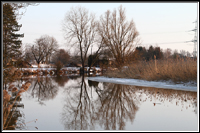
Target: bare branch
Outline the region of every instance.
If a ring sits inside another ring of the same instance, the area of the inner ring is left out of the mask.
[[[31,5],[32,6],[37,6],[40,4],[38,3],[27,3],[15,2],[17,3],[8,2],[13,8],[15,12],[15,16],[16,15],[18,19],[22,19],[21,18],[25,13],[27,9],[27,7]],[[23,9],[25,10],[22,10]]]
[[[41,61],[42,61],[46,58],[45,62],[48,63],[49,61],[49,59],[52,54],[53,53],[57,50],[58,46],[58,44],[55,38],[53,37],[51,37],[47,35],[45,35],[41,36],[38,40],[37,38],[35,42],[36,44],[32,46],[32,53],[35,59],[38,64],[39,65]]]
[[[109,10],[103,15],[100,17],[100,21],[98,25],[98,30],[101,37],[105,45],[112,53],[116,61],[117,65],[117,67],[121,67],[123,65],[128,62],[128,55],[133,51],[135,47],[134,44],[136,41],[137,36],[139,35],[135,27],[133,20],[129,21],[131,22],[126,21],[125,9],[120,6],[118,9],[118,13],[114,8],[114,10],[111,15]]]
[[[68,40],[69,44],[73,45],[78,48],[79,48],[80,54],[81,54],[82,66],[84,66],[84,62],[85,63],[88,51],[88,50],[92,44],[93,45],[96,40],[95,41],[96,35],[96,25],[95,16],[96,15],[92,14],[89,15],[89,11],[82,7],[78,7],[74,8],[70,8],[72,9],[66,14],[63,24],[63,30],[66,34],[65,38]]]

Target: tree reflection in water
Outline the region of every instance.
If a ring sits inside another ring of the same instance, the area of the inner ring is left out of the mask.
[[[78,82],[75,86],[73,85],[68,88],[66,99],[65,101],[66,103],[64,106],[62,116],[62,121],[64,124],[66,129],[81,130],[94,129],[94,113],[95,115],[94,106],[94,102],[92,102],[91,98],[88,93],[88,91],[89,87],[87,86],[83,75],[80,81],[78,78],[77,81]],[[74,92],[75,91],[77,92]]]
[[[23,103],[18,103],[19,102],[22,100],[20,96],[22,95],[20,95],[16,98],[15,99],[17,92],[12,92],[12,88],[14,87],[19,90],[19,88],[21,88],[25,85],[22,83],[26,82],[26,83],[30,82],[31,84],[31,85],[27,91],[26,89],[27,93],[31,93],[31,97],[37,97],[40,104],[43,105],[45,100],[54,99],[57,94],[58,90],[58,86],[56,83],[56,82],[60,85],[62,85],[68,81],[68,78],[62,78],[62,80],[61,81],[59,77],[56,77],[54,78],[46,76],[42,77],[35,75],[36,76],[28,75],[30,76],[26,76],[19,78],[21,79],[13,79],[12,82],[4,83],[3,90],[5,91],[7,90],[12,94],[9,103],[9,105],[13,103],[13,99],[14,99],[14,103],[16,103],[18,104],[14,104],[12,109],[10,111],[9,115],[7,116],[9,120],[9,124],[5,123],[5,126],[6,124],[8,128],[5,128],[11,130],[19,129],[23,129],[27,128],[25,123],[26,123],[24,119],[21,119],[25,116],[21,114],[24,113],[18,108],[24,108],[24,107]]]
[[[127,122],[134,122],[135,116],[139,109],[140,105],[144,102],[150,101],[151,106],[159,106],[159,104],[167,104],[167,106],[171,104],[175,104],[176,106],[180,106],[181,110],[190,108],[195,110],[194,111],[197,115],[197,92],[184,91],[168,89],[164,89],[147,87],[142,87],[126,85],[122,85],[110,83],[101,83],[93,81],[87,80],[84,76],[78,78],[74,76],[75,80],[72,80],[72,78],[66,76],[58,77],[41,77],[37,77],[32,79],[28,79],[31,83],[30,88],[25,92],[31,94],[31,98],[37,98],[40,104],[44,104],[47,100],[55,98],[58,93],[58,88],[63,88],[65,93],[65,97],[63,107],[63,111],[61,115],[61,119],[66,129],[71,130],[96,130],[100,129],[111,130],[125,130]],[[27,80],[19,81],[17,85],[20,89],[20,84]],[[19,122],[20,115],[15,115]],[[67,89],[65,84],[69,82]],[[16,114],[20,113],[16,111]]]
[[[69,79],[67,76],[63,76],[57,75],[57,77],[53,78],[56,83],[60,86],[62,87],[66,84],[64,83],[67,83]]]
[[[189,91],[185,91],[169,89],[158,88],[148,87],[136,87],[138,94],[139,97],[141,102],[145,102],[148,98],[151,101],[155,101],[157,102],[153,103],[155,107],[157,103],[161,103],[162,104],[166,102],[168,102],[172,104],[175,103],[177,107],[181,105],[183,109],[185,107],[186,109],[190,107],[195,108],[196,108],[195,102],[196,104],[197,100],[197,92]],[[196,109],[193,111],[196,112]]]
[[[133,121],[135,114],[138,109],[136,105],[138,101],[133,101],[136,96],[135,97],[134,92],[130,86],[125,86],[113,84],[110,84],[104,88],[103,89],[98,87],[98,82],[88,81],[89,86],[87,85],[83,76],[81,80],[82,81],[78,83],[76,87],[74,85],[74,91],[72,89],[68,89],[66,99],[66,103],[64,106],[62,116],[62,121],[64,124],[66,129],[77,130],[84,130],[91,129],[89,130],[95,129],[95,124],[102,125],[104,125],[105,129],[117,129],[116,125],[118,124],[118,128],[120,129],[124,129],[125,124],[125,120],[128,120]],[[95,91],[98,96],[96,99],[93,99],[89,92],[91,92],[90,86],[95,88],[94,92]]]
[[[84,76],[76,83],[67,88],[64,107],[63,108],[62,116],[62,121],[66,129],[71,130],[93,130],[99,126],[100,126],[106,130],[125,130],[126,122],[130,121],[133,123],[135,116],[140,104],[149,100],[155,105],[159,103],[162,104],[166,102],[169,103],[176,103],[176,107],[180,105],[184,107],[190,108],[196,108],[197,104],[197,92],[183,91],[177,90],[165,89],[146,87],[140,87],[136,86],[124,85],[109,83],[105,83],[99,84],[98,82],[90,81],[89,80],[87,85],[85,81]],[[198,112],[195,109],[194,112]]]
[[[54,99],[58,93],[59,86],[60,87],[64,87],[64,86],[68,81],[71,77],[65,76],[36,76],[38,75],[34,76],[27,77],[31,83],[31,86],[27,93],[29,93],[31,98],[38,98],[38,100],[39,104],[44,105],[45,105],[44,101],[48,101],[50,99]],[[75,79],[77,78],[75,77],[74,77]]]
[[[104,125],[104,127],[106,130],[110,130],[111,129],[116,130],[118,125],[118,127],[119,130],[124,130],[125,125],[125,121],[130,120],[132,123],[133,121],[136,113],[138,109],[138,102],[137,97],[134,90],[131,86],[116,84],[109,83],[104,89],[101,94],[102,97],[101,98],[102,105],[100,105],[96,116],[100,124],[100,125]]]
[[[38,102],[42,105],[45,105],[43,101],[55,98],[56,94],[57,96],[58,89],[57,85],[53,82],[53,79],[46,76],[47,77],[39,77],[39,76],[33,81],[32,85],[33,85],[31,88],[31,95],[32,97],[36,97],[38,98]]]

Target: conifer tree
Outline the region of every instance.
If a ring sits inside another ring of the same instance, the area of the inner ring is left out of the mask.
[[[22,25],[19,25],[16,19],[16,16],[14,12],[13,8],[10,4],[6,3],[4,3],[3,6],[3,67],[6,67],[8,62],[13,58],[17,59],[17,57],[21,54],[20,49],[22,43],[20,39],[18,38],[23,37],[24,37],[24,34],[21,34],[17,33],[20,29]]]

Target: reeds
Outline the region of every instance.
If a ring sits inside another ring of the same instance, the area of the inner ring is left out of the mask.
[[[31,84],[32,83],[27,82],[26,83],[22,85],[21,89],[18,90],[14,85],[10,85],[9,87],[9,91],[10,89],[12,93],[16,93],[16,95],[13,101],[11,103],[11,96],[8,92],[7,90],[3,90],[3,130],[13,129],[17,126],[15,125],[11,125],[12,121],[11,120],[13,116],[19,101],[18,101],[21,94],[22,93],[26,91],[27,91]],[[16,123],[15,121],[14,123]]]
[[[182,59],[178,58],[176,59],[156,60],[155,59],[147,62],[145,61],[141,61],[134,64],[128,65],[128,68],[119,70],[110,71],[105,74],[105,76],[112,77],[125,78],[129,78],[142,79],[151,81],[156,80],[170,80],[176,83],[179,82],[187,82],[192,81],[197,82],[197,61],[193,59],[189,58]]]

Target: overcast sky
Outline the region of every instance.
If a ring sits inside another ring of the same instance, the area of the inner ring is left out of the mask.
[[[193,42],[186,42],[194,39],[194,32],[189,30],[195,29],[195,21],[200,19],[197,16],[199,3],[136,3],[132,2],[120,3],[96,3],[98,2],[90,3],[71,3],[41,3],[37,6],[29,6],[24,16],[19,20],[19,24],[22,24],[22,28],[20,29],[20,33],[24,33],[24,37],[22,40],[23,44],[29,43],[33,44],[36,39],[43,35],[49,35],[55,37],[59,44],[61,48],[67,49],[68,48],[62,29],[62,21],[64,20],[65,14],[69,11],[71,7],[82,6],[86,8],[91,12],[95,13],[97,19],[108,10],[113,11],[114,8],[117,8],[121,5],[126,8],[126,16],[128,20],[134,19],[133,20],[139,33],[139,36],[141,41],[141,45],[147,48],[151,45],[155,46],[159,46],[163,49],[169,48],[173,50],[177,49],[178,51],[183,50],[193,52],[194,44]]]

